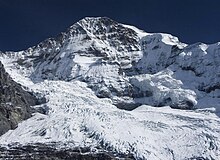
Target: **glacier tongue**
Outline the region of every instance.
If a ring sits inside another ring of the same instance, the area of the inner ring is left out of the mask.
[[[108,18],[99,17],[97,18],[85,18],[74,24],[65,32],[54,38],[50,38],[24,51],[0,53],[0,59],[6,70],[15,81],[33,91],[40,93],[46,97],[47,101],[46,106],[48,110],[46,115],[36,113],[29,119],[19,124],[18,128],[10,131],[0,137],[0,144],[10,144],[17,142],[22,144],[31,143],[43,143],[58,142],[76,146],[100,146],[107,150],[113,150],[119,153],[133,153],[137,159],[188,159],[192,158],[220,159],[220,118],[220,87],[219,83],[220,63],[220,43],[209,45],[201,43],[190,45],[182,43],[172,35],[160,33],[146,33],[135,27],[118,23]]]

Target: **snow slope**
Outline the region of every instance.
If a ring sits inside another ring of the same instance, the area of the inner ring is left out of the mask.
[[[188,45],[181,43],[175,36],[159,33],[146,33],[132,26],[124,25],[105,17],[97,18],[85,18],[71,26],[66,32],[61,33],[58,37],[45,40],[38,45],[24,51],[0,53],[0,59],[6,70],[14,80],[32,91],[38,92],[45,96],[48,102],[45,104],[48,111],[46,115],[37,113],[29,119],[19,124],[18,128],[10,131],[0,137],[0,144],[10,144],[17,142],[21,144],[43,142],[41,143],[60,142],[75,146],[94,146],[99,145],[108,150],[113,150],[120,153],[133,153],[137,159],[186,159],[195,158],[220,159],[220,124],[219,113],[220,109],[219,74],[220,54],[219,43],[211,45],[200,44]]]

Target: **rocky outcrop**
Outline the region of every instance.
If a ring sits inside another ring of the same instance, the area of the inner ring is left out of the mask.
[[[51,145],[43,144],[37,143],[39,144],[24,145],[24,146],[20,145],[14,146],[9,146],[9,148],[4,147],[0,147],[0,159],[11,159],[18,160],[22,159],[37,160],[42,160],[40,159],[49,160],[53,159],[58,160],[74,160],[72,159],[81,160],[114,160],[119,159],[130,160],[135,159],[133,155],[131,154],[120,154],[109,151],[106,151],[102,149],[98,148],[93,148],[93,151],[91,148],[87,147],[78,147],[70,148],[56,149],[56,145]]]
[[[26,91],[22,88],[22,86],[12,80],[12,79],[5,70],[4,67],[0,61],[0,135],[4,134],[7,131],[11,129],[15,129],[20,121],[24,120],[30,117],[33,110],[30,106],[36,105],[40,102],[33,94]]]

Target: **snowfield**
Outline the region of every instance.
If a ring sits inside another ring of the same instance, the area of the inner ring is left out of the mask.
[[[7,145],[17,142],[21,144],[42,143],[58,142],[68,144],[64,147],[81,146],[100,146],[107,150],[112,150],[119,153],[131,153],[138,159],[162,160],[207,159],[220,159],[220,89],[219,85],[220,57],[220,44],[207,45],[203,44],[186,45],[178,41],[176,37],[166,34],[160,34],[146,33],[134,27],[118,23],[107,18],[86,18],[71,26],[67,32],[57,39],[50,39],[37,46],[24,51],[16,52],[0,53],[0,59],[6,70],[14,80],[24,86],[27,90],[40,93],[47,98],[47,103],[40,106],[47,110],[47,114],[36,113],[30,118],[20,123],[15,130],[11,130],[0,137],[0,145]],[[139,104],[132,111],[128,106]],[[119,109],[122,104],[124,109]]]

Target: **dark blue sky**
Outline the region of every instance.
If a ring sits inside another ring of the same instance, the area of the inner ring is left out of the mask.
[[[64,31],[71,25],[86,16],[107,16],[119,22],[136,26],[148,32],[159,32],[170,33],[178,37],[182,42],[191,43],[199,42],[214,43],[220,40],[220,0],[0,0],[0,51],[12,50],[16,51],[25,49],[36,44],[49,37],[54,37],[62,31]]]

